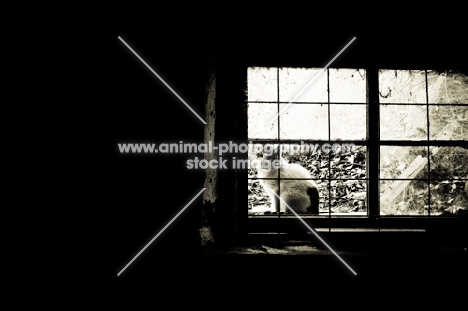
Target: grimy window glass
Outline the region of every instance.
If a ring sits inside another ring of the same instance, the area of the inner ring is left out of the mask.
[[[454,71],[412,70],[387,70],[381,69],[379,73],[380,147],[380,216],[401,215],[455,215],[459,209],[466,209],[468,205],[467,195],[468,187],[468,151],[467,147],[468,133],[468,76]]]
[[[309,172],[307,179],[312,179],[318,188],[320,196],[319,215],[339,216],[369,215],[369,211],[382,217],[456,215],[459,210],[468,208],[468,77],[466,73],[454,71],[387,69],[377,69],[378,85],[367,83],[367,70],[359,68],[332,68],[248,67],[247,72],[247,94],[248,140],[260,148],[250,148],[249,153],[250,163],[261,163],[267,146],[275,146],[282,163],[299,164]],[[271,196],[265,190],[259,177],[256,165],[250,165],[248,177],[248,215],[266,215],[272,212]],[[279,185],[279,193],[300,184],[302,179],[276,173],[263,178],[271,178],[273,185]],[[373,187],[369,187],[369,167],[378,169],[378,179],[372,179]],[[368,206],[369,188],[373,189],[378,200],[373,201],[373,206]],[[368,103],[368,93],[378,91],[378,102]],[[378,105],[378,115],[369,115],[369,105]],[[373,164],[368,162],[368,151],[378,155]],[[369,142],[369,132],[378,133],[378,140]],[[369,122],[370,118],[378,117],[378,122]],[[369,85],[379,89],[369,91]],[[305,145],[309,148],[296,148]]]

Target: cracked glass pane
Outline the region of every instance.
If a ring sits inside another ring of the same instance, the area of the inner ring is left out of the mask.
[[[430,105],[429,109],[430,139],[435,140],[468,140],[468,105]]]
[[[402,103],[402,104],[409,103],[427,103],[426,88],[426,78],[424,70],[379,70],[379,94],[380,92],[379,101],[381,103],[393,103],[397,104]]]
[[[468,145],[463,147],[450,147],[446,146],[442,147],[433,146],[431,152],[430,164],[431,172],[431,179],[468,179]]]
[[[437,215],[444,214],[454,215],[460,210],[465,210],[468,206],[468,146],[449,147],[447,146],[441,147],[433,146],[431,151],[430,164],[430,174],[431,180],[430,187],[430,197],[431,195],[430,206],[431,214]]]
[[[429,205],[429,189],[428,182],[423,180],[386,180],[380,182],[380,215],[390,216],[395,215],[428,215]]]
[[[380,140],[422,140],[427,139],[427,109],[425,105],[381,105],[380,110]]]
[[[428,71],[428,75],[429,103],[444,104],[468,104],[468,74],[454,71]]]
[[[427,155],[428,151],[427,147],[413,146],[380,146],[380,173],[379,177],[382,179],[401,179],[424,178],[428,178],[428,157]]]

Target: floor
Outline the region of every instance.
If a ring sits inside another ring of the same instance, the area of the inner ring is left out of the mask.
[[[110,282],[98,287],[109,292],[112,301],[119,301],[123,296],[136,301],[142,297],[152,297],[156,306],[166,300],[172,307],[179,304],[198,306],[205,308],[224,309],[228,306],[249,306],[264,309],[294,309],[306,306],[315,309],[320,302],[320,307],[341,307],[349,308],[353,305],[365,303],[369,307],[376,309],[393,302],[399,305],[406,304],[411,297],[421,308],[420,302],[442,302],[448,308],[446,302],[463,300],[466,295],[466,286],[468,278],[468,256],[467,245],[462,242],[428,240],[427,235],[417,232],[400,235],[377,236],[370,234],[350,234],[328,235],[321,233],[331,250],[315,238],[293,238],[286,236],[271,235],[269,238],[254,236],[244,241],[227,246],[209,248],[202,251],[190,251],[175,243],[159,243],[134,262],[121,276],[116,276],[116,269],[106,263],[109,273],[106,277]]]
[[[444,284],[449,287],[460,282],[465,284],[468,279],[468,253],[466,245],[462,243],[445,243],[428,241],[426,235],[419,233],[407,234],[398,238],[385,238],[369,235],[349,237],[349,235],[333,236],[322,235],[328,247],[316,239],[290,239],[286,237],[280,238],[274,235],[269,239],[253,237],[244,243],[218,248],[214,248],[195,253],[182,252],[175,247],[157,255],[149,253],[144,259],[127,272],[123,279],[146,281],[164,278],[167,283],[184,281],[202,284],[207,282],[215,286],[231,286],[239,281],[246,289],[254,286],[256,291],[263,291],[273,284],[289,287],[294,286],[306,291],[308,286],[323,288],[327,286],[338,288],[345,284],[381,284],[397,284],[399,288],[403,288],[413,282],[428,284]]]

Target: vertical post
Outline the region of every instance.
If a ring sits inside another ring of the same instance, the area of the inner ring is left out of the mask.
[[[216,91],[216,76],[215,55],[214,50],[211,46],[205,55],[205,118],[206,124],[204,128],[204,144],[215,146],[215,127],[216,111],[215,107]],[[215,206],[217,198],[217,169],[209,166],[205,169],[205,177],[204,186],[206,189],[203,194],[203,199],[201,227],[199,230],[199,234],[202,247],[205,247],[214,242],[212,227],[213,215],[215,210]],[[209,161],[217,158],[217,150],[212,148],[210,151],[204,154],[204,158]]]

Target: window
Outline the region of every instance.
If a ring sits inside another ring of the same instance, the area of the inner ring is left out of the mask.
[[[400,216],[425,218],[457,214],[460,209],[467,209],[468,203],[468,75],[463,72],[427,70],[408,70],[348,68],[247,67],[247,117],[248,139],[254,146],[248,156],[254,165],[248,170],[248,219],[277,218],[288,219],[290,213],[277,213],[272,208],[272,196],[268,195],[261,178],[271,180],[270,184],[277,185],[278,196],[288,191],[287,187],[310,178],[317,186],[320,194],[318,216],[301,211],[301,217],[313,219],[380,219]],[[276,172],[274,176],[264,174],[259,178],[257,169],[262,162],[261,158],[273,147],[277,149],[285,164],[299,164],[309,171],[310,177],[296,177]]]
[[[468,138],[468,125],[466,118],[468,111],[468,80],[466,75],[451,71],[442,72],[427,70],[379,70],[380,142],[380,215],[425,215],[457,214],[458,210],[467,208],[466,187],[468,175],[468,150],[466,145]]]

